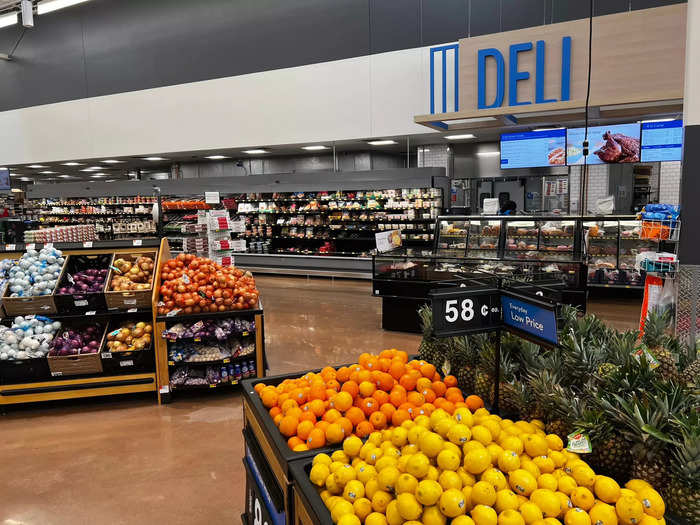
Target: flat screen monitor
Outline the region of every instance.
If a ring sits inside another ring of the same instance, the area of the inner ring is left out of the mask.
[[[9,169],[5,168],[0,168],[0,191],[9,191],[11,187],[10,184],[10,174]]]
[[[667,161],[680,161],[682,157],[683,141],[683,123],[681,119],[663,122],[642,122],[641,162]]]
[[[566,129],[554,129],[532,132],[501,134],[500,150],[501,154],[501,169],[555,166],[562,166],[566,164]]]
[[[607,164],[640,162],[640,127],[639,123],[626,124],[607,125],[588,128],[589,153],[587,157],[587,164]],[[583,143],[585,135],[585,128],[573,128],[567,130],[567,165],[584,165],[583,148]]]

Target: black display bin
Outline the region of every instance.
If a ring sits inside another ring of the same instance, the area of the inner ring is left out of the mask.
[[[100,292],[75,294],[66,294],[62,295],[57,293],[54,297],[58,314],[73,314],[91,311],[99,312],[108,310],[104,293],[107,280],[107,276],[105,276],[105,284]],[[57,290],[63,287],[68,287],[70,284],[68,276],[83,270],[90,269],[104,269],[108,271],[115,254],[109,253],[108,254],[78,255],[70,255],[68,256],[58,283]]]
[[[155,354],[154,337],[152,332],[152,338],[150,347],[140,350],[124,352],[111,352],[107,346],[107,335],[105,337],[100,351],[103,368],[104,373],[112,375],[155,371]],[[107,327],[106,334],[111,332],[118,329],[123,319],[113,319]],[[129,318],[130,321],[138,322],[141,321],[152,324],[152,320],[148,318]]]
[[[16,360],[0,360],[0,384],[16,384],[39,380],[49,380],[51,376],[48,363],[46,357]]]
[[[317,487],[310,482],[309,476],[312,465],[313,457],[292,462],[291,471],[293,482],[295,524],[302,525],[333,525],[331,515],[320,496]]]

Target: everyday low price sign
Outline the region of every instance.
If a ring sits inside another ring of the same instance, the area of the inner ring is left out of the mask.
[[[532,336],[537,339],[554,345],[558,344],[556,317],[553,305],[543,301],[541,302],[524,296],[502,293],[501,298],[501,305],[504,325],[518,333]]]

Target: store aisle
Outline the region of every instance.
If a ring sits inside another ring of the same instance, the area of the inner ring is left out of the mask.
[[[178,399],[170,405],[158,407],[151,397],[77,401],[10,409],[0,419],[0,523],[56,525],[79,523],[146,524],[163,521],[171,524],[237,523],[244,506],[244,486],[241,400],[238,394],[210,392]],[[370,295],[369,282],[271,277],[260,276],[257,281],[265,305],[266,342],[271,375],[352,361],[362,351],[395,347],[414,353],[417,349],[421,336],[381,331],[380,301]],[[622,300],[612,303],[596,300],[589,308],[620,328],[634,327],[638,319],[639,302]]]

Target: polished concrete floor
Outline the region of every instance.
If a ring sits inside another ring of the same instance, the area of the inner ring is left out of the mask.
[[[170,405],[158,406],[151,396],[64,402],[8,409],[0,418],[0,525],[108,524],[189,524],[238,523],[244,507],[244,484],[241,399],[239,394],[210,392],[174,400]],[[394,347],[415,353],[421,338],[417,335],[381,331],[380,301],[370,296],[368,282],[272,277],[259,277],[258,284],[265,307],[266,346],[271,375],[353,361],[359,353]],[[593,300],[588,308],[621,329],[633,328],[638,322],[640,299]]]

